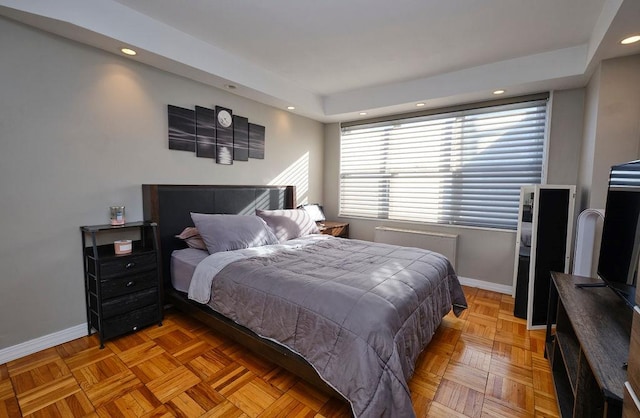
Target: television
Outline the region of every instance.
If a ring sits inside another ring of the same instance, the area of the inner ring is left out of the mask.
[[[640,160],[613,166],[610,173],[600,249],[597,270],[598,276],[615,292],[626,301],[629,306],[633,307],[637,280],[640,244]]]

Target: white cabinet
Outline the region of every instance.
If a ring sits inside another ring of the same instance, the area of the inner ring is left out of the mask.
[[[513,286],[513,295],[515,299],[514,316],[526,318],[528,329],[545,327],[548,313],[548,299],[550,284],[550,272],[555,271],[567,273],[570,271],[570,259],[575,200],[575,186],[555,185],[533,185],[521,187],[520,207],[516,240]],[[551,314],[556,315],[553,308]]]

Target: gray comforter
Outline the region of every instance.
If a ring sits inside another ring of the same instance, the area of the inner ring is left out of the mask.
[[[225,267],[212,279],[210,307],[260,335],[280,343],[303,356],[316,370],[323,379],[350,401],[354,416],[371,417],[412,417],[414,413],[407,382],[413,374],[416,358],[431,339],[443,316],[453,308],[457,315],[466,307],[466,301],[453,268],[444,256],[429,251],[354,240],[317,238],[303,245],[280,248],[260,256],[232,262]]]

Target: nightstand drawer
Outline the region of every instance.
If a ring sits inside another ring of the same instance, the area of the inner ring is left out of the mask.
[[[156,256],[155,251],[143,254],[117,257],[101,262],[100,267],[101,278],[103,279],[120,275],[135,273],[151,269],[157,267],[156,260]]]
[[[138,292],[115,298],[109,299],[103,302],[102,307],[102,313],[104,318],[109,318],[113,316],[122,314],[153,304],[157,304],[159,301],[158,291],[157,287],[153,287]]]
[[[103,320],[103,334],[105,339],[111,338],[128,332],[135,331],[159,321],[160,320],[158,304],[154,304],[138,310],[130,312],[124,315],[117,316]]]
[[[130,275],[125,277],[103,280],[101,283],[101,296],[106,299],[123,295],[158,285],[157,269],[137,275]]]

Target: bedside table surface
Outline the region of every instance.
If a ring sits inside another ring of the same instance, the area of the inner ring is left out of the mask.
[[[325,221],[318,223],[318,227],[321,231],[324,227],[324,229],[329,228],[344,226],[348,225],[348,222],[327,221],[326,221]]]
[[[136,221],[134,222],[129,222],[119,225],[104,224],[98,225],[93,225],[81,226],[80,229],[85,232],[95,232],[109,230],[116,230],[121,229],[136,228],[146,226],[157,226],[157,224],[153,222],[147,221]]]

